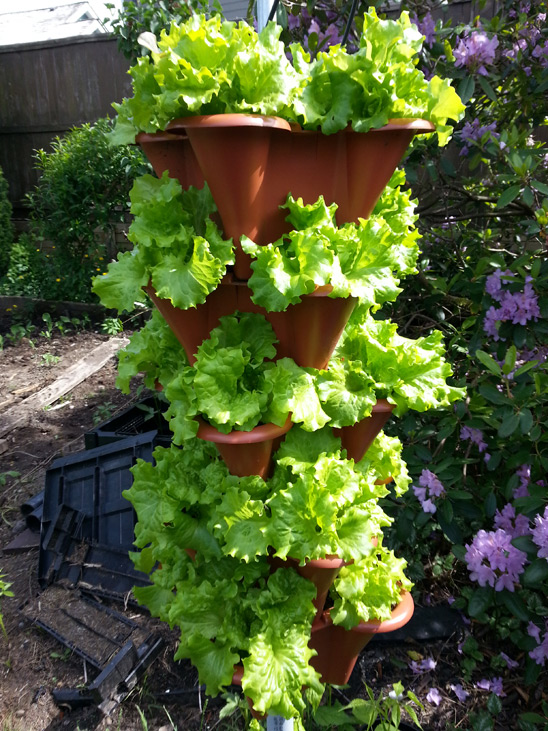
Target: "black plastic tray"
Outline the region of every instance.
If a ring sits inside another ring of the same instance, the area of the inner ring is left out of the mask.
[[[167,403],[154,396],[150,396],[129,408],[118,415],[104,422],[84,435],[85,449],[91,449],[118,441],[127,437],[142,434],[153,430],[157,430],[156,444],[168,447],[173,438],[163,414],[168,407]]]

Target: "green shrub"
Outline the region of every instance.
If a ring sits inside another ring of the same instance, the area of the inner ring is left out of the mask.
[[[4,274],[8,268],[9,256],[9,250],[14,238],[14,233],[13,226],[11,221],[12,209],[8,196],[8,184],[0,167],[0,277]]]
[[[149,167],[138,147],[111,147],[106,136],[112,126],[108,119],[102,119],[93,125],[87,124],[74,128],[63,138],[56,137],[52,144],[52,151],[37,150],[35,156],[37,167],[41,174],[37,188],[27,196],[30,205],[31,233],[10,248],[10,254],[0,281],[0,294],[33,296],[46,299],[89,301],[93,299],[90,289],[92,276],[103,271],[105,261],[113,251],[115,224],[124,220],[131,186],[135,177],[147,171]],[[51,246],[45,247],[38,242],[50,242]]]

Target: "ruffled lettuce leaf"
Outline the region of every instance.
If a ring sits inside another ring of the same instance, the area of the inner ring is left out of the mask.
[[[337,403],[331,396],[338,380],[341,391],[350,383],[349,379],[352,375],[352,391],[360,392],[360,379],[364,390],[369,389],[373,378],[375,394],[379,398],[386,398],[395,405],[394,414],[399,416],[410,408],[421,412],[433,408],[445,407],[464,396],[464,389],[447,384],[447,379],[453,374],[450,365],[445,361],[442,332],[436,330],[428,336],[414,340],[402,337],[397,332],[397,326],[389,321],[376,320],[364,309],[354,313],[336,348],[326,374],[321,374],[319,387],[320,399],[324,393],[323,407],[335,422],[341,425],[350,425],[359,419],[357,412],[354,421],[348,421],[352,412],[347,408],[337,408]]]
[[[366,475],[372,474],[379,480],[385,483],[393,483],[392,488],[396,495],[400,496],[406,492],[411,481],[406,464],[402,457],[402,442],[396,437],[390,437],[381,432],[370,446],[362,459],[355,465],[355,469]]]
[[[330,614],[334,623],[343,626],[347,631],[361,622],[374,619],[385,620],[390,618],[392,608],[399,602],[402,591],[411,589],[412,584],[405,576],[404,571],[406,564],[405,559],[398,559],[393,552],[380,545],[366,558],[343,567],[336,578],[330,592],[334,602]]]
[[[164,388],[174,378],[181,366],[187,365],[187,358],[184,350],[158,310],[153,310],[150,318],[141,329],[135,332],[130,336],[128,345],[118,353],[118,373],[115,386],[128,395],[130,391],[130,382],[133,377],[142,371],[145,375],[144,382],[147,388],[154,390],[159,382]]]
[[[295,229],[272,244],[259,246],[246,237],[242,237],[242,249],[255,259],[251,265],[253,273],[249,280],[253,301],[269,311],[281,311],[321,286],[332,285],[331,297],[355,297],[365,306],[377,309],[385,302],[394,300],[401,290],[398,285],[401,277],[416,272],[418,232],[414,230],[413,202],[396,185],[387,199],[387,214],[395,229],[380,214],[355,224],[347,223],[338,228],[335,218],[336,204],[327,206],[322,196],[313,204],[305,205],[301,199],[296,200],[289,194],[285,207],[289,212],[287,219]]]
[[[435,77],[429,83],[422,72],[413,64],[422,46],[423,37],[409,19],[409,15],[405,10],[397,20],[380,20],[373,7],[363,16],[363,28],[358,52],[350,54],[342,46],[331,46],[328,51],[319,53],[308,69],[308,80],[302,92],[296,99],[294,105],[300,121],[306,129],[321,129],[324,134],[332,134],[350,125],[357,133],[384,126],[392,118],[422,118],[432,121],[436,128],[439,144],[444,146],[450,137],[451,127],[446,124],[449,119],[457,121],[464,115],[464,107],[456,92],[448,82]],[[299,68],[303,68],[306,61],[302,53],[296,53]]]
[[[209,18],[195,13],[189,20],[181,24],[172,23],[169,32],[163,31],[149,57],[139,59],[129,72],[132,77],[133,97],[124,99],[122,103],[113,105],[119,114],[113,137],[114,142],[133,142],[137,131],[153,132],[164,129],[171,119],[199,114],[214,114],[240,112],[294,117],[291,102],[306,78],[295,70],[286,57],[284,45],[279,39],[282,27],[271,21],[259,34],[243,21],[239,24],[221,20],[218,16]]]
[[[105,306],[121,311],[134,309],[134,302],[142,302],[146,299],[142,288],[151,282],[158,297],[170,300],[173,305],[185,309],[203,303],[209,293],[215,289],[226,272],[226,266],[234,261],[232,241],[223,239],[217,225],[208,217],[217,210],[207,184],[200,190],[193,188],[183,191],[179,182],[169,177],[166,170],[160,180],[148,174],[136,180],[130,193],[131,212],[135,215],[127,236],[134,245],[133,251],[119,254],[117,261],[109,264],[107,274],[94,278],[93,289]]]

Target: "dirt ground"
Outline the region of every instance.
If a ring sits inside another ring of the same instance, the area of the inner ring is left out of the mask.
[[[21,608],[38,597],[40,589],[37,578],[38,544],[12,553],[4,549],[26,528],[20,506],[43,489],[46,470],[55,459],[84,449],[84,433],[144,395],[137,394],[138,378],[131,396],[124,396],[114,388],[116,370],[114,358],[49,408],[34,411],[29,424],[12,430],[0,440],[0,571],[10,583],[15,597],[0,600],[7,635],[0,634],[0,717],[2,731],[38,731],[64,729],[86,731],[110,729],[165,731],[175,728],[189,731],[244,728],[242,719],[218,720],[219,702],[207,701],[198,684],[197,672],[188,664],[172,661],[178,634],[132,608],[116,607],[117,611],[126,611],[166,638],[165,649],[130,695],[106,716],[94,705],[73,709],[57,706],[51,692],[60,688],[80,689],[94,677],[84,661],[30,621]],[[416,639],[404,638],[395,643],[372,643],[359,659],[348,688],[334,693],[342,702],[363,693],[365,682],[377,693],[400,680],[424,702],[425,710],[420,715],[424,729],[468,728],[469,710],[485,705],[487,693],[469,688],[470,696],[464,708],[449,687],[459,681],[460,658],[457,647],[466,632],[464,625],[448,637],[418,643]],[[55,380],[61,373],[108,337],[93,332],[81,332],[50,339],[36,338],[34,342],[25,339],[0,351],[0,415]],[[543,695],[543,687],[525,691],[514,685],[507,672],[505,679],[506,692],[495,728],[506,729],[515,728],[516,711],[538,708]],[[437,660],[436,672],[413,676],[409,669],[410,658],[427,657]],[[439,688],[442,702],[438,705],[424,701],[431,686]]]

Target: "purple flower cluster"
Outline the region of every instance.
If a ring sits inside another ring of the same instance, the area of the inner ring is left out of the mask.
[[[461,440],[469,440],[473,443],[476,444],[480,453],[485,452],[483,461],[488,462],[490,458],[490,454],[486,452],[487,444],[483,438],[483,433],[480,429],[472,427],[465,426],[461,428],[460,437]]]
[[[538,646],[529,652],[529,656],[539,665],[544,665],[546,660],[548,659],[548,623],[546,623],[546,630],[541,641],[541,631],[539,627],[530,621],[527,630],[528,634],[535,639]]]
[[[470,545],[466,545],[466,551],[465,558],[471,579],[476,581],[482,586],[489,585],[494,587],[497,592],[505,589],[514,592],[514,586],[523,570],[527,558],[525,553],[511,545],[512,536],[500,527],[495,531],[489,532],[482,530],[478,531]]]
[[[513,492],[514,499],[522,497],[529,497],[529,492],[528,487],[530,482],[531,472],[531,465],[525,464],[516,470],[516,474],[521,482]]]
[[[495,677],[490,680],[488,679],[483,679],[477,682],[477,687],[483,690],[491,692],[500,697],[506,696],[506,694],[503,690],[503,684],[502,677]]]
[[[436,29],[436,24],[434,19],[430,12],[427,12],[423,18],[419,20],[416,14],[412,17],[412,21],[417,27],[419,31],[424,37],[424,44],[431,47],[435,41]]]
[[[413,490],[415,495],[419,501],[424,512],[434,514],[436,511],[436,506],[431,498],[438,497],[445,493],[444,487],[435,474],[424,468],[419,478],[419,486],[413,486]]]
[[[517,324],[525,325],[529,320],[536,319],[540,316],[540,312],[537,296],[533,289],[531,276],[526,277],[522,292],[510,292],[503,289],[503,285],[514,278],[513,273],[508,270],[504,272],[498,269],[486,279],[486,291],[493,299],[499,303],[499,307],[492,306],[488,309],[484,321],[484,331],[496,341],[501,339],[498,333],[498,324],[507,321]]]
[[[495,528],[504,530],[514,538],[518,536],[528,535],[530,531],[529,519],[525,515],[519,514],[516,515],[515,508],[508,502],[501,511],[497,510],[494,517]]]
[[[472,122],[466,122],[463,127],[460,134],[463,146],[460,152],[460,156],[468,155],[473,143],[480,142],[485,134],[490,133],[490,136],[497,138],[500,136],[496,131],[496,123],[494,122],[488,125],[481,125],[479,119],[475,118]]]
[[[546,558],[548,561],[548,507],[547,505],[542,516],[540,514],[535,517],[533,529],[531,531],[532,540],[540,549],[537,554],[539,558]]]
[[[455,66],[460,67],[465,67],[471,71],[476,71],[481,75],[486,76],[488,73],[485,67],[494,62],[498,45],[498,40],[495,35],[491,40],[485,32],[477,30],[471,33],[469,31],[463,38],[459,39],[458,45],[454,51],[455,61]]]

